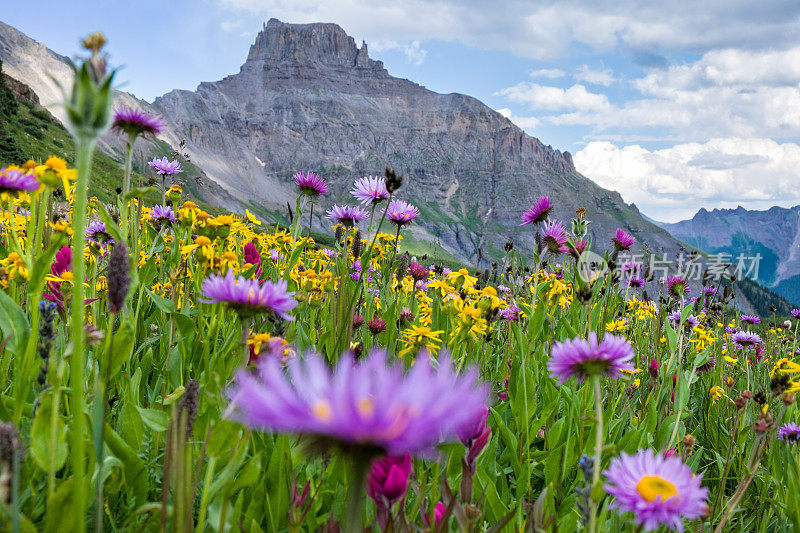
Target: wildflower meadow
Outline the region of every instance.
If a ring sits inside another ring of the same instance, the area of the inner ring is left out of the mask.
[[[557,221],[550,214],[559,199],[543,197],[518,217],[525,230],[538,234],[539,252],[527,256],[507,242],[503,261],[484,271],[407,254],[402,239],[422,215],[406,196],[401,175],[387,168],[383,176],[353,176],[352,203],[320,208],[331,187],[320,173],[300,168],[292,177],[298,194],[289,227],[271,225],[249,213],[212,215],[187,198],[175,179],[183,173],[181,158],[155,158],[148,164],[156,185],[135,183],[130,156],[138,138],[159,134],[162,119],[112,104],[114,74],[99,52],[105,41],[97,34],[83,42],[92,56],[75,66],[75,86],[65,88],[65,108],[76,149],[74,168],[61,158],[0,162],[0,373],[0,520],[4,531],[394,531],[746,531],[800,531],[800,420],[794,394],[800,389],[797,332],[800,309],[791,317],[746,316],[730,305],[735,283],[691,285],[677,272],[661,282],[639,265],[623,261],[637,241],[623,230],[593,242],[579,204],[573,221]],[[96,140],[110,128],[128,144],[116,202],[104,203],[88,196]],[[579,266],[590,252],[623,267],[587,275]],[[325,220],[329,235],[314,240],[308,217]]]

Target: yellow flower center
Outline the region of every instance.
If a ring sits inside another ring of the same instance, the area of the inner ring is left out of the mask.
[[[374,413],[374,402],[369,398],[365,397],[358,400],[357,404],[357,408],[360,414],[364,417],[371,417]]]
[[[677,494],[677,489],[672,483],[667,480],[657,476],[644,476],[637,485],[636,488],[640,495],[649,502],[655,501],[656,497],[661,496],[661,501],[665,501]]]
[[[317,418],[323,421],[329,421],[332,417],[332,411],[330,406],[328,402],[324,400],[317,400],[312,407],[312,414]]]

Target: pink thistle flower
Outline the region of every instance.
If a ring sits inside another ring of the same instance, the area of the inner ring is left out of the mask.
[[[312,197],[327,193],[329,189],[325,180],[314,172],[309,171],[305,173],[300,172],[295,173],[293,177],[298,188],[301,194]]]
[[[531,207],[522,214],[521,219],[521,225],[538,224],[546,221],[553,207],[548,196],[542,196],[537,200],[535,201]]]

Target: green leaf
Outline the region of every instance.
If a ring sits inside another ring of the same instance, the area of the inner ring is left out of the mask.
[[[30,331],[28,319],[20,307],[4,292],[0,289],[0,329],[3,333],[3,337],[12,336],[6,347],[14,353],[14,354],[21,357],[23,355],[25,347]]]
[[[127,363],[133,351],[134,343],[134,330],[129,316],[122,316],[120,327],[113,333],[113,344],[111,347],[111,352],[107,358],[110,364],[109,375],[110,379],[116,376],[125,363]]]
[[[58,470],[65,464],[68,455],[67,434],[67,428],[60,414],[57,413],[53,421],[52,394],[45,394],[34,418],[31,433],[31,451],[34,461],[43,471]]]
[[[158,193],[160,190],[153,186],[149,187],[133,188],[125,195],[124,200],[128,201],[134,198],[139,198],[151,193]]]
[[[157,308],[161,311],[165,313],[175,313],[174,305],[172,301],[168,299],[154,293],[149,289],[145,287],[145,290]]]
[[[137,406],[136,408],[140,415],[144,423],[154,431],[159,432],[166,431],[168,424],[168,417],[166,412],[153,409],[142,408]]]

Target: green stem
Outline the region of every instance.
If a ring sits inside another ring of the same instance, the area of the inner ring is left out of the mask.
[[[358,457],[353,460],[353,477],[348,492],[346,513],[343,532],[348,533],[359,533],[363,531],[363,514],[365,486],[366,476],[369,470],[371,462],[368,458]]]
[[[84,349],[84,290],[85,268],[83,253],[86,240],[84,229],[86,225],[87,193],[91,164],[95,140],[88,138],[79,138],[77,150],[77,168],[78,174],[76,183],[72,225],[73,233],[72,249],[74,281],[71,298],[71,338],[73,347],[70,368],[71,400],[70,405],[72,414],[71,431],[72,442],[71,446],[73,486],[73,500],[75,508],[73,530],[79,533],[85,532],[86,524],[84,513],[86,506],[86,492],[84,483],[86,472],[84,442],[84,371],[86,360]]]
[[[129,233],[129,221],[128,223],[130,205],[126,199],[127,194],[130,192],[130,181],[132,162],[132,145],[135,137],[131,136],[126,145],[126,151],[124,171],[124,178],[122,196],[122,208],[120,209],[121,227],[122,235],[126,241]]]
[[[591,494],[600,481],[600,472],[602,460],[603,436],[603,422],[602,401],[600,387],[600,375],[595,375],[592,377],[594,396],[596,423],[596,433],[592,482],[590,490],[591,510],[589,526],[589,532],[594,533],[597,529],[597,518],[598,502],[595,501]]]

